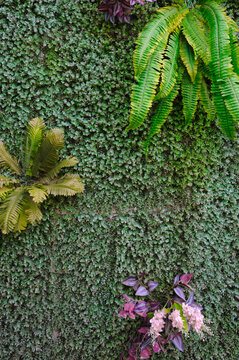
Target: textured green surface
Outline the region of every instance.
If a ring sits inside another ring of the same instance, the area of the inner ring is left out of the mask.
[[[49,200],[45,206],[43,221],[36,227],[30,227],[20,235],[2,236],[0,252],[0,305],[1,311],[0,360],[43,360],[49,359],[118,360],[136,323],[114,317],[121,300],[119,293],[123,290],[119,282],[128,275],[143,271],[159,281],[162,292],[178,271],[191,271],[195,273],[193,284],[197,287],[197,300],[205,305],[204,314],[213,321],[214,337],[207,337],[204,343],[195,335],[186,341],[186,352],[182,355],[171,347],[166,356],[158,355],[154,359],[238,360],[239,356],[236,331],[236,280],[238,276],[236,255],[238,234],[238,144],[225,139],[215,124],[209,124],[199,111],[192,127],[184,129],[181,101],[176,103],[173,117],[153,141],[148,161],[140,149],[146,136],[146,127],[128,134],[123,131],[128,122],[131,84],[133,80],[132,53],[136,36],[151,14],[155,4],[148,4],[144,7],[136,6],[131,25],[113,26],[104,22],[102,14],[96,11],[98,1],[38,0],[5,0],[0,9],[1,39],[2,37],[0,80],[2,86],[0,112],[0,137],[17,156],[26,124],[33,116],[43,117],[49,127],[61,126],[66,132],[66,154],[77,155],[80,161],[77,169],[87,185],[85,194],[71,199]],[[238,5],[227,3],[230,14],[237,18]]]

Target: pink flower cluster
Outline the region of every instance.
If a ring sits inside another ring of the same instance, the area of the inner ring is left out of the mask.
[[[159,335],[162,331],[164,327],[165,323],[164,318],[166,317],[166,313],[164,309],[159,311],[159,310],[154,312],[154,316],[153,317],[150,321],[151,325],[151,330],[153,334],[154,338],[158,337]]]
[[[183,311],[183,313],[187,320],[189,324],[190,325],[191,325],[196,332],[199,332],[203,324],[203,322],[204,316],[202,315],[200,310],[191,306],[187,304],[183,303],[182,305]]]
[[[175,310],[169,315],[169,319],[172,321],[172,325],[174,328],[178,328],[179,331],[182,331],[183,327],[183,320],[181,316],[180,317],[180,312],[179,310]]]

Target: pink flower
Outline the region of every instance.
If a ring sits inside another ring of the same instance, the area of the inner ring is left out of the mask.
[[[182,331],[183,327],[183,320],[180,315],[180,311],[179,310],[175,310],[170,314],[169,318],[172,322],[172,326],[179,329],[179,331]]]
[[[165,324],[164,318],[166,317],[166,313],[164,309],[163,310],[159,310],[154,312],[154,317],[150,320],[151,326],[151,331],[153,334],[153,335],[155,338],[159,336],[160,332],[162,332],[163,329]]]
[[[193,328],[196,332],[199,332],[203,324],[203,322],[204,316],[202,315],[200,310],[191,306],[187,304],[183,303],[182,305],[183,311],[183,313],[189,323]]]

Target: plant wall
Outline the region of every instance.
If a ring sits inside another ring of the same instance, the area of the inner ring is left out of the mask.
[[[28,1],[6,0],[1,8],[1,69],[0,138],[15,157],[19,157],[25,128],[29,120],[35,117],[43,117],[48,128],[59,127],[65,131],[65,155],[70,154],[79,158],[78,170],[86,186],[84,195],[69,199],[49,199],[42,206],[43,218],[41,223],[34,227],[29,226],[22,234],[1,235],[0,262],[1,319],[0,352],[2,360],[94,359],[105,360],[119,360],[127,347],[127,342],[138,324],[116,317],[118,307],[123,301],[120,294],[123,288],[120,282],[129,275],[142,271],[159,283],[159,296],[177,273],[194,272],[193,285],[197,286],[197,301],[204,303],[206,316],[212,320],[213,337],[200,341],[196,334],[185,343],[185,353],[179,353],[170,345],[167,355],[169,359],[237,360],[239,355],[236,343],[236,280],[238,276],[236,255],[238,234],[238,142],[226,139],[214,122],[210,123],[199,108],[192,124],[185,130],[181,99],[177,101],[171,116],[160,133],[152,141],[153,145],[147,159],[142,149],[147,129],[143,126],[132,134],[124,131],[128,123],[130,104],[130,89],[133,83],[132,57],[135,39],[156,8],[167,2],[148,3],[144,6],[135,6],[131,14],[131,24],[115,25],[105,22],[103,14],[96,11],[99,2],[86,0],[77,1],[55,0]],[[225,3],[229,13],[237,21],[239,8],[235,1]],[[163,353],[153,359],[164,359]]]

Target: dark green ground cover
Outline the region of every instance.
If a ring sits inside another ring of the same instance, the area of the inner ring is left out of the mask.
[[[193,283],[198,291],[197,300],[205,305],[205,315],[213,321],[214,336],[206,338],[204,343],[196,335],[187,340],[185,354],[178,353],[170,344],[167,356],[158,355],[155,359],[172,359],[235,360],[239,358],[236,329],[236,279],[238,275],[236,257],[238,233],[238,143],[226,140],[215,124],[209,124],[202,113],[198,112],[192,127],[184,129],[180,99],[176,102],[173,116],[153,142],[148,161],[141,150],[142,142],[146,134],[146,127],[127,135],[123,130],[128,122],[130,88],[133,80],[132,53],[137,34],[149,18],[156,5],[136,6],[131,25],[113,26],[104,22],[102,14],[96,11],[98,1],[40,0],[1,0],[0,15],[2,45],[0,50],[1,56],[0,82],[2,89],[0,95],[0,137],[17,156],[19,154],[26,123],[33,117],[41,115],[49,126],[63,127],[66,134],[66,153],[77,155],[79,159],[78,169],[86,185],[85,195],[71,199],[49,200],[45,206],[43,221],[36,227],[30,227],[21,234],[2,236],[0,252],[1,325],[0,334],[0,360],[21,359],[118,360],[137,323],[113,317],[121,301],[119,294],[122,288],[119,282],[128,275],[142,271],[160,282],[159,297],[178,271],[191,271],[195,273]],[[236,18],[239,7],[235,1],[227,2],[228,12]]]

